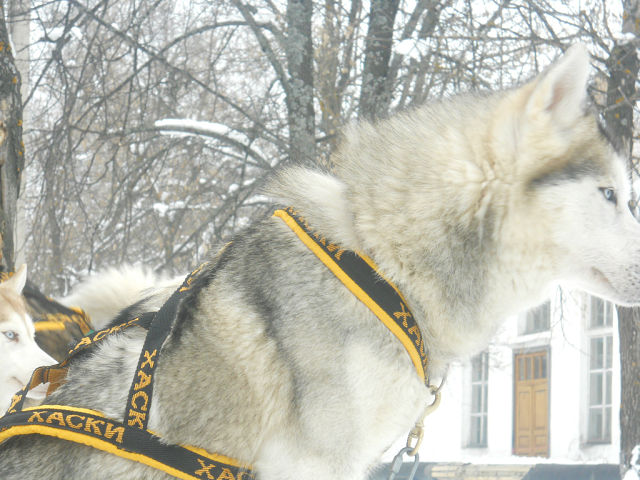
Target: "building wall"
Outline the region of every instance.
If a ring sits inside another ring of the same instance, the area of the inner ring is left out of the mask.
[[[617,333],[617,318],[613,319],[613,358],[611,443],[595,445],[586,442],[589,387],[589,332],[588,328],[589,296],[578,292],[562,292],[558,290],[551,302],[551,327],[548,331],[527,335],[518,334],[524,315],[507,320],[489,348],[488,405],[487,444],[486,448],[468,448],[470,423],[471,381],[471,367],[468,361],[451,366],[443,391],[441,407],[425,420],[426,434],[420,452],[420,461],[427,462],[515,463],[537,463],[541,462],[562,463],[618,463],[619,439],[620,370]],[[549,349],[549,458],[513,456],[514,390],[514,353],[538,349]],[[385,456],[386,461],[405,443],[404,439],[393,446]]]

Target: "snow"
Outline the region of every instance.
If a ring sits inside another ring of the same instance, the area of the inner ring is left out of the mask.
[[[250,141],[247,136],[231,127],[220,123],[181,118],[168,118],[157,120],[153,125],[157,128],[172,135],[182,136],[199,135],[209,137],[220,137],[228,139],[246,146],[250,145]]]
[[[612,36],[616,43],[624,43],[631,42],[635,41],[636,37],[636,34],[632,32],[612,32]]]
[[[182,118],[167,118],[155,121],[154,126],[160,130],[162,134],[180,137],[193,136],[202,136],[208,138],[217,138],[224,142],[228,143],[232,148],[241,148],[249,152],[252,157],[266,163],[269,157],[265,155],[247,135],[227,125],[215,122],[197,120]],[[277,159],[271,159],[272,167],[277,163]]]
[[[70,33],[76,39],[81,41],[84,37],[83,30],[76,26],[72,27],[69,31],[65,32],[65,26],[56,26],[47,32],[47,36],[50,41],[56,42],[66,34]]]
[[[167,130],[184,128],[187,129],[200,130],[203,134],[208,133],[223,135],[228,134],[229,127],[221,124],[212,122],[187,119],[180,119],[166,118],[168,119],[157,120],[154,125],[158,128]]]
[[[640,445],[636,445],[632,451],[632,456],[630,461],[631,467],[625,474],[622,480],[640,480]]]
[[[73,26],[70,31],[73,37],[80,41],[83,40],[84,36],[83,32],[79,27]]]
[[[409,38],[410,39],[405,39],[399,42],[394,46],[394,50],[397,54],[401,55],[406,56],[415,60],[418,60],[422,57],[426,56],[429,52],[429,41],[422,39],[417,40]]]
[[[160,216],[164,216],[168,210],[169,206],[163,203],[153,203],[153,208]]]
[[[64,33],[64,27],[56,27],[47,32],[47,34],[48,38],[52,41],[56,41],[62,37]]]
[[[401,41],[397,43],[394,47],[395,52],[401,55],[408,55],[412,48],[413,49],[415,42],[414,40],[409,38]]]

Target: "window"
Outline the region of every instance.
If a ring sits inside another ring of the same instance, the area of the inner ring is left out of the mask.
[[[550,303],[548,300],[547,302],[527,312],[523,328],[521,330],[520,334],[529,334],[550,330]]]
[[[598,443],[611,443],[612,379],[613,342],[612,330],[614,309],[612,304],[596,297],[590,297],[589,320],[589,395],[588,426],[587,437],[589,442]]]
[[[596,297],[590,297],[590,328],[597,328],[601,327],[612,326],[613,310],[613,306],[611,303]]]
[[[590,342],[589,397],[588,438],[589,442],[606,443],[611,442],[611,419],[612,387],[612,335],[596,337],[591,337]]]
[[[488,364],[489,357],[488,352],[484,352],[471,358],[471,399],[469,447],[487,447],[487,408],[488,386]]]

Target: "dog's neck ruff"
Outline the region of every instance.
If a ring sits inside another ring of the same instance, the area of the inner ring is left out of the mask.
[[[365,254],[343,249],[338,245],[329,241],[319,233],[314,231],[305,218],[292,207],[274,211],[274,215],[283,220],[299,238],[318,258],[358,299],[364,303],[404,346],[420,378],[429,386],[428,369],[428,359],[422,334],[401,293],[394,284],[385,278],[373,261]]]
[[[251,480],[255,478],[249,466],[229,457],[209,452],[193,446],[168,444],[147,427],[152,398],[155,371],[162,348],[172,330],[178,316],[178,307],[185,295],[192,289],[194,281],[202,266],[189,275],[181,286],[169,299],[158,312],[144,314],[127,322],[92,333],[82,338],[69,352],[65,360],[56,365],[41,367],[35,370],[27,386],[14,396],[7,414],[0,418],[0,443],[14,436],[36,434],[59,438],[82,444],[153,467],[177,478],[188,480],[210,479]],[[42,405],[31,408],[22,408],[28,391],[42,383],[49,383],[49,394],[64,382],[69,362],[80,352],[86,351],[112,334],[128,329],[133,326],[140,326],[148,330],[131,386],[125,410],[123,422],[107,417],[99,411],[62,405]]]

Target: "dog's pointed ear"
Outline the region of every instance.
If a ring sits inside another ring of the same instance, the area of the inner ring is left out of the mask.
[[[587,94],[587,85],[590,68],[590,57],[585,45],[577,44],[568,49],[566,53],[534,81],[535,85],[526,104],[526,115],[531,118],[541,115],[549,115],[554,122],[560,127],[569,127],[584,113]]]
[[[18,294],[22,294],[27,278],[27,268],[26,264],[22,264],[10,278],[4,282],[5,286],[14,290]]]

